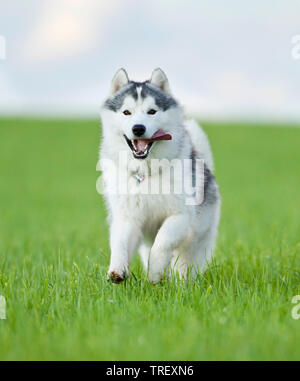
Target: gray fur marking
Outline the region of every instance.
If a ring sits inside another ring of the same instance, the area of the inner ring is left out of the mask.
[[[129,83],[114,94],[105,101],[104,106],[106,108],[107,108],[112,111],[116,112],[122,107],[125,97],[130,96],[132,96],[136,101],[138,97],[138,96],[135,84],[133,82],[129,82]]]
[[[132,96],[136,101],[138,97],[137,88],[142,87],[141,96],[144,100],[148,96],[153,97],[157,106],[164,111],[168,110],[170,107],[177,106],[177,102],[171,96],[150,83],[149,81],[142,82],[138,82],[130,81],[129,83],[107,99],[104,104],[104,107],[112,111],[117,112],[122,107],[124,100],[126,96]]]
[[[147,81],[142,84],[142,89],[141,94],[142,98],[147,98],[145,97],[150,96],[154,98],[157,106],[158,107],[164,111],[168,110],[170,107],[177,106],[177,102],[174,99],[174,98],[157,87],[151,84],[151,83]]]
[[[213,203],[217,201],[218,197],[218,188],[215,179],[214,175],[211,172],[205,163],[204,164],[204,198],[203,203],[207,202],[208,203]],[[190,155],[190,159],[192,159],[192,185],[195,186],[196,182],[196,164],[197,154],[193,147]]]

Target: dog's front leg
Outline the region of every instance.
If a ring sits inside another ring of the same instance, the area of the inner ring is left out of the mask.
[[[149,260],[148,275],[149,279],[153,282],[157,282],[163,278],[168,267],[172,257],[173,249],[177,247],[182,241],[186,236],[188,231],[189,225],[189,220],[188,216],[184,215],[174,215],[167,218],[159,230],[157,234],[153,245],[150,252]]]
[[[111,225],[110,234],[110,242],[111,252],[110,265],[108,273],[108,277],[115,283],[119,283],[129,276],[129,262],[133,253],[136,249],[140,238],[140,231],[136,225],[133,222],[127,221],[121,218],[114,218]]]

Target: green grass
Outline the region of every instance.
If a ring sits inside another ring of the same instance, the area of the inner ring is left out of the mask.
[[[95,187],[97,177],[96,166],[99,141],[99,123],[95,121],[48,121],[13,119],[1,119],[0,127],[0,294],[5,296],[7,303],[7,320],[0,320],[0,360],[300,360],[300,320],[293,320],[291,315],[293,295],[300,294],[299,282],[300,224],[299,217],[300,195],[300,129],[288,127],[204,124],[213,148],[216,165],[216,175],[223,199],[220,231],[215,259],[205,274],[194,281],[183,285],[167,282],[155,287],[149,284],[137,258],[132,267],[133,276],[124,284],[112,285],[105,280],[109,257],[108,234],[104,204]]]

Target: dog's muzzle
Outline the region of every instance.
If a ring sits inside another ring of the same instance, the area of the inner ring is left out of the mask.
[[[160,140],[171,140],[172,138],[171,134],[166,133],[161,130],[159,130],[149,139],[131,139],[133,140],[128,139],[126,135],[124,135],[126,141],[133,154],[134,158],[141,159],[146,159],[154,142]]]

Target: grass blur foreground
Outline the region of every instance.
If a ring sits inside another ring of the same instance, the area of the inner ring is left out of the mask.
[[[96,181],[99,175],[96,171],[100,133],[98,121],[83,121],[0,119],[0,294],[6,299],[6,320],[0,320],[0,360],[299,360],[300,321],[292,318],[292,297],[300,293],[299,283],[300,231],[299,216],[300,194],[300,129],[290,127],[229,125],[204,123],[204,128],[210,139],[215,158],[216,174],[223,200],[220,231],[215,259],[205,274],[192,282],[180,285],[175,281],[165,282],[157,286],[149,285],[138,258],[133,262],[131,279],[120,285],[113,285],[106,281],[109,251],[106,214],[102,198],[96,191]]]

